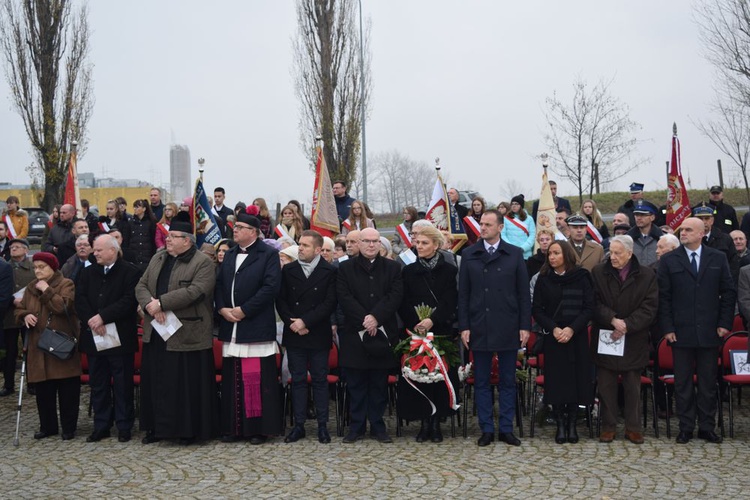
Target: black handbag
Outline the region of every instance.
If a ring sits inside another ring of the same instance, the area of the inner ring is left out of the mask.
[[[71,335],[61,331],[49,328],[49,324],[51,320],[51,313],[48,319],[47,325],[41,334],[37,346],[40,350],[47,354],[55,357],[61,360],[68,360],[74,355],[77,344],[77,339]],[[64,306],[66,315],[70,324],[70,318],[68,314],[67,307]]]

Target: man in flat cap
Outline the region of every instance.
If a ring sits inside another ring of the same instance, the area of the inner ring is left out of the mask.
[[[657,243],[663,232],[654,223],[659,208],[652,203],[641,199],[636,202],[633,207],[633,212],[635,220],[635,227],[632,227],[627,234],[633,239],[634,245],[633,252],[642,266],[649,266],[657,261],[656,249]]]
[[[604,260],[604,251],[602,246],[595,242],[586,239],[587,227],[587,219],[583,216],[576,214],[567,218],[566,222],[570,230],[570,235],[569,242],[574,249],[576,254],[576,263],[590,272],[598,264]]]
[[[618,208],[617,212],[625,213],[628,217],[630,226],[635,228],[635,219],[633,211],[636,203],[643,198],[644,183],[633,182],[629,187],[630,199]]]

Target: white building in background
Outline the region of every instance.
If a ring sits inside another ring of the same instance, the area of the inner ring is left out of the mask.
[[[170,187],[171,199],[179,203],[182,199],[193,195],[193,184],[191,178],[191,171],[190,167],[191,163],[189,147],[182,145],[172,145],[170,148]]]

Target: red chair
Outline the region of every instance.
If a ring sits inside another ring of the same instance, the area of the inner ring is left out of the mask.
[[[217,390],[220,392],[221,383],[222,379],[223,353],[223,343],[219,340],[217,338],[213,338],[213,353],[215,373],[215,381],[217,386]]]
[[[472,376],[466,378],[463,384],[463,437],[468,438],[468,413],[469,399],[475,383],[475,378]],[[518,428],[520,437],[524,436],[522,415],[523,409],[523,392],[525,389],[522,383],[517,382],[516,393],[516,424]],[[492,393],[493,408],[494,406],[494,389],[499,386],[499,372],[497,355],[495,354],[492,359],[490,377],[490,386]],[[472,401],[472,415],[476,415],[476,402]],[[473,364],[473,353],[469,350],[469,361]]]
[[[329,372],[327,376],[327,380],[329,387],[333,386],[334,390],[335,415],[336,423],[336,433],[338,437],[343,436],[342,405],[340,404],[339,395],[342,390],[342,385],[340,376],[334,373],[338,371],[338,348],[335,343],[332,343],[328,359],[328,366]],[[292,379],[289,377],[284,393],[284,411],[283,420],[285,421],[288,413],[293,426],[293,419],[291,409],[291,395]],[[308,371],[307,378],[308,387],[312,382],[311,377]]]
[[[654,377],[663,383],[665,387],[666,423],[667,437],[671,439],[671,404],[670,387],[674,391],[675,380],[674,379],[674,359],[671,345],[663,338],[658,342],[654,367]],[[723,420],[723,415],[720,391],[717,391],[719,419],[721,423]],[[694,372],[693,377],[693,384],[697,383],[697,376]],[[724,434],[723,425],[722,427],[722,435]],[[721,363],[720,358],[716,362]]]
[[[537,405],[536,401],[540,386],[544,390],[545,376],[543,372],[544,368],[544,354],[540,353],[537,357],[538,361],[538,370],[542,373],[534,378],[531,405],[530,437],[534,437],[535,430],[536,410]],[[592,410],[592,405],[586,405],[586,420],[589,432],[589,437],[593,439],[593,428],[591,416]]]
[[[731,332],[740,332],[745,331],[745,328],[744,323],[741,316],[739,314],[734,317],[734,319],[732,328]]]
[[[750,385],[750,375],[736,374],[732,374],[732,366],[731,351],[738,350],[748,352],[748,331],[737,331],[726,337],[723,343],[721,352],[722,370],[721,379],[724,385],[728,387],[729,397],[729,436],[734,439],[734,407],[732,389],[736,388],[738,392],[738,401],[741,387]],[[720,412],[720,425],[723,432],[723,416]]]
[[[143,343],[142,336],[138,334],[138,348],[134,356],[134,373],[133,377],[135,401],[135,406],[136,416],[140,415],[140,393],[141,377],[142,359]]]

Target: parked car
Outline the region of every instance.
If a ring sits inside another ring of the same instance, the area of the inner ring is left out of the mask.
[[[465,207],[471,211],[473,199],[481,195],[475,191],[458,191],[459,195],[459,204]]]
[[[50,215],[40,207],[25,207],[22,209],[28,213],[29,229],[28,239],[31,244],[40,244],[44,231],[45,226],[50,219]]]

